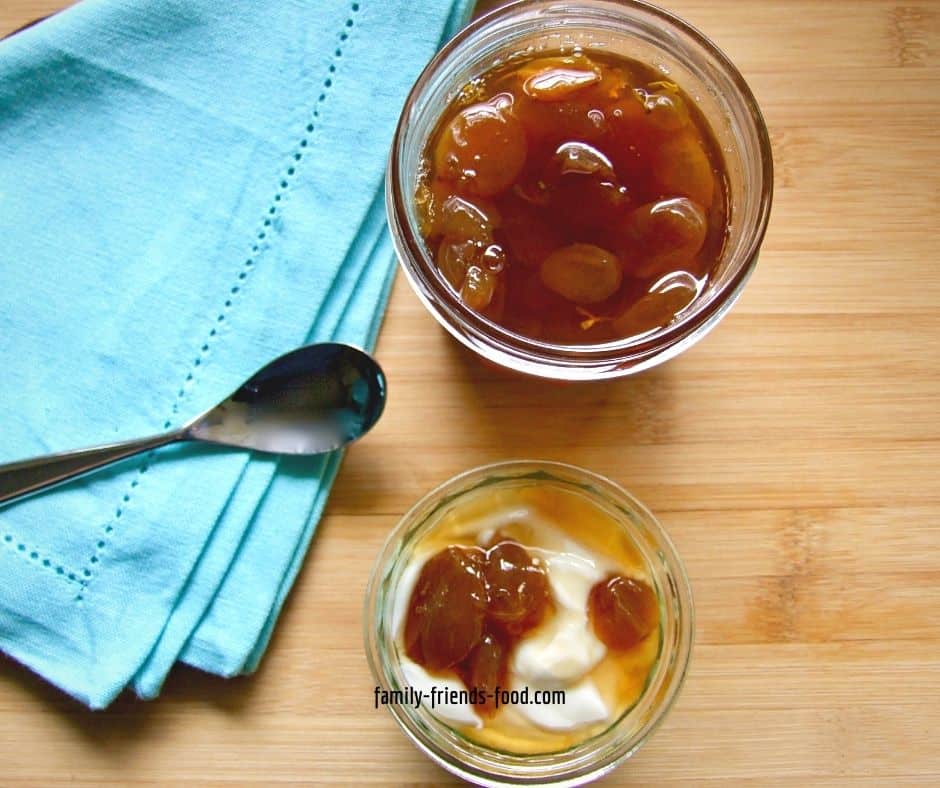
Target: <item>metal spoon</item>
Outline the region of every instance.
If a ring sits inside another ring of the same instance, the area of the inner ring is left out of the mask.
[[[375,424],[383,412],[386,395],[386,379],[374,358],[352,346],[332,342],[301,347],[276,359],[260,370],[224,401],[177,430],[137,440],[66,452],[0,465],[0,505],[76,477],[135,454],[180,441],[199,441],[282,454],[319,454],[335,450],[361,437]]]

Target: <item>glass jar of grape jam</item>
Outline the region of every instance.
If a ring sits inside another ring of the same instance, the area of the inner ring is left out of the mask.
[[[634,754],[661,722],[680,691],[689,662],[694,629],[691,589],[680,559],[662,527],[644,506],[613,482],[582,469],[554,462],[514,461],[477,468],[449,480],[420,500],[393,530],[378,557],[366,593],[364,617],[366,653],[376,684],[376,697],[392,698],[386,705],[409,738],[436,763],[464,779],[483,785],[546,784],[576,785],[598,778]],[[562,688],[567,694],[552,705],[525,704],[511,695],[539,687]],[[433,704],[430,694],[474,689],[488,696]],[[499,668],[499,648],[511,650]],[[498,692],[508,707],[495,705]]]
[[[488,361],[518,372],[562,380],[588,380],[630,375],[671,358],[701,338],[731,307],[756,263],[772,200],[772,161],[768,133],[753,95],[729,59],[699,32],[667,12],[637,0],[578,0],[565,4],[536,0],[511,4],[476,20],[445,46],[419,77],[404,107],[394,139],[387,182],[387,208],[395,249],[410,283],[429,311],[453,336]]]

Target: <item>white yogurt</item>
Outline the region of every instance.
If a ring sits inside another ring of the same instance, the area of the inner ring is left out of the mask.
[[[420,665],[403,655],[402,660],[402,670],[406,681],[416,692],[420,692],[425,706],[431,705],[432,690],[442,689],[449,693],[453,691],[466,691],[465,687],[459,679],[429,675]],[[477,728],[482,727],[483,723],[471,704],[454,704],[436,701],[434,705],[434,714],[449,723]]]
[[[605,577],[594,561],[585,556],[532,549],[532,553],[538,555],[545,567],[556,608],[554,615],[533,633],[518,644],[511,665],[512,675],[533,686],[558,687],[570,686],[595,667],[606,654],[606,648],[591,630],[587,616],[587,601],[591,587]]]

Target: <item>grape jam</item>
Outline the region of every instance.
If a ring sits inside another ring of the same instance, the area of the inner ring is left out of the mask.
[[[715,137],[693,100],[677,85],[647,65],[608,53],[575,53],[508,61],[467,84],[445,110],[426,148],[416,199],[423,237],[442,275],[467,306],[511,331],[530,338],[562,344],[593,344],[638,336],[668,325],[698,297],[718,264],[726,233],[728,209],[724,163]]]
[[[405,648],[409,658],[431,671],[454,670],[468,688],[482,688],[487,695],[498,686],[506,686],[509,656],[514,643],[542,621],[552,606],[545,568],[521,545],[510,540],[501,540],[487,549],[451,545],[432,556],[423,566],[411,598],[405,625]],[[493,704],[483,702],[479,711],[492,714]]]

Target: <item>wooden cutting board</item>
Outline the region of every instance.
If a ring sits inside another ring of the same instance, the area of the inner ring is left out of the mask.
[[[480,365],[436,327],[403,280],[397,283],[377,353],[391,380],[389,409],[375,433],[348,454],[311,553],[258,675],[227,681],[177,669],[156,703],[123,698],[106,712],[92,715],[9,661],[0,660],[0,783],[338,782],[429,785],[452,781],[408,743],[386,711],[373,709],[372,683],[361,647],[360,597],[382,538],[412,502],[440,481],[475,464],[517,457],[557,459],[585,466],[622,482],[659,515],[685,558],[697,601],[697,638],[689,680],[671,716],[643,750],[605,782],[609,785],[751,784],[789,785],[940,783],[940,420],[940,131],[940,3],[925,0],[832,2],[813,0],[670,0],[664,4],[706,32],[733,58],[757,95],[771,131],[777,171],[774,211],[760,263],[739,304],[711,335],[679,359],[636,378],[609,384],[563,387],[506,378]],[[0,35],[64,5],[63,0],[1,0]]]

